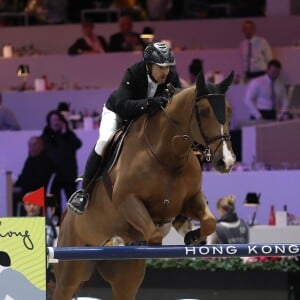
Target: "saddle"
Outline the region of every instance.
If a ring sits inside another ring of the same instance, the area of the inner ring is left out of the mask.
[[[132,123],[135,121],[133,120],[127,123],[125,121],[121,128],[117,129],[115,133],[111,136],[106,145],[103,152],[102,158],[102,162],[101,166],[97,172],[95,176],[89,184],[87,188],[90,194],[93,189],[95,182],[101,179],[103,180],[107,191],[109,190],[109,194],[112,195],[112,189],[110,179],[108,174],[113,167],[117,161],[120,155],[124,140],[127,134],[130,130]]]
[[[100,175],[105,173],[109,173],[117,161],[119,157],[123,144],[125,138],[127,134],[130,130],[131,126],[134,121],[134,119],[127,124],[125,122],[125,125],[118,129],[116,131],[108,141],[103,153],[103,164],[102,171]]]

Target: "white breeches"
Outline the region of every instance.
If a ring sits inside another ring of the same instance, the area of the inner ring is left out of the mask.
[[[102,111],[102,115],[99,130],[99,136],[96,144],[94,149],[97,154],[101,156],[103,153],[104,148],[107,142],[113,133],[120,127],[122,120],[117,114],[112,111],[107,109],[104,104],[104,106]]]

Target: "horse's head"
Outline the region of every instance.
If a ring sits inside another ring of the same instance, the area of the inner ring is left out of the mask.
[[[195,99],[194,112],[191,125],[192,133],[196,143],[198,144],[198,148],[203,154],[206,160],[212,162],[216,170],[223,173],[229,172],[235,163],[235,156],[233,152],[230,140],[230,126],[231,108],[225,97],[225,93],[232,82],[234,74],[233,71],[219,84],[206,83],[202,72],[198,75],[195,90]]]

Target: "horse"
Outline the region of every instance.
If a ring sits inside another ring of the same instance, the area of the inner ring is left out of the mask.
[[[215,230],[216,219],[210,210],[201,188],[202,182],[202,172],[198,157],[194,153],[195,145],[204,158],[211,161],[215,169],[221,173],[229,173],[235,162],[235,157],[230,140],[230,124],[231,108],[226,98],[225,94],[233,79],[233,70],[220,84],[206,83],[202,72],[198,75],[196,84],[173,94],[165,107],[155,113],[145,114],[135,120],[125,138],[118,158],[112,168],[95,183],[91,193],[89,206],[82,215],[77,215],[68,210],[61,224],[57,246],[106,246],[115,245],[115,241],[128,245],[143,241],[148,245],[161,245],[163,238],[169,231],[177,216],[200,221],[199,241],[203,240]],[[53,300],[70,300],[82,283],[89,280],[95,269],[111,286],[114,300],[134,300],[143,280],[146,269],[146,259],[124,259],[116,261],[94,260],[61,261],[54,266],[56,282]]]

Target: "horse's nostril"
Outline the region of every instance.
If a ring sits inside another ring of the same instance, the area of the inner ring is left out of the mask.
[[[218,167],[220,168],[224,168],[226,166],[224,160],[222,159],[220,159],[217,164]]]
[[[225,163],[223,159],[220,159],[218,162],[218,164],[220,167],[225,166]]]

